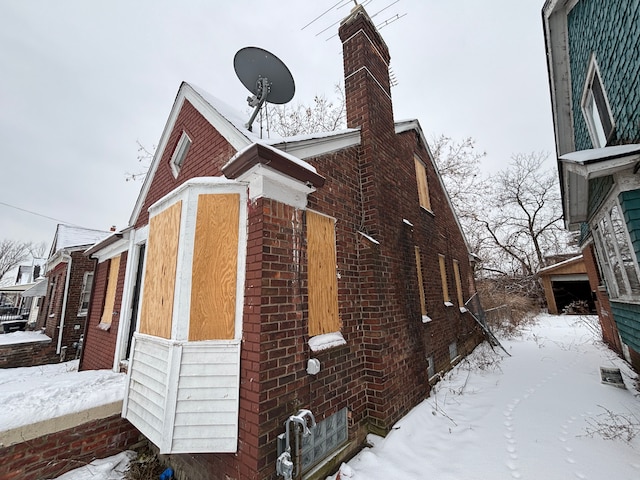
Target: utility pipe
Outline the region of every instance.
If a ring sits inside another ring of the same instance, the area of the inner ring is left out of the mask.
[[[68,296],[68,291],[70,282],[72,259],[71,255],[65,252],[62,255],[63,260],[68,258],[66,277],[64,290],[63,294],[63,298],[62,311],[60,321],[58,337],[56,352],[56,354],[60,354],[64,327],[65,321],[67,300]]]

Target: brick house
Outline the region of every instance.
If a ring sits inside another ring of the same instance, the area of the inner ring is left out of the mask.
[[[591,285],[596,293],[598,311],[605,341],[624,356],[638,370],[640,366],[640,221],[640,181],[637,174],[640,157],[640,28],[640,11],[637,1],[613,0],[602,2],[595,0],[548,0],[543,7],[542,13],[547,54],[560,183],[566,227],[580,232],[580,242]]]
[[[295,478],[320,478],[360,449],[369,431],[385,435],[395,422],[428,395],[431,383],[477,345],[482,333],[464,303],[476,293],[468,248],[418,121],[394,122],[388,70],[389,50],[360,4],[341,23],[339,34],[343,44],[348,128],[342,131],[285,139],[261,139],[244,127],[244,120],[217,99],[186,82],[181,85],[127,229],[113,234],[86,252],[98,261],[81,368],[129,368],[123,414],[165,455],[180,479],[228,478],[276,479],[286,420],[291,428]],[[310,426],[312,418],[318,425],[302,438],[293,418]]]
[[[39,307],[36,329],[44,329],[44,333],[52,339],[56,355],[59,355],[61,361],[75,357],[85,325],[95,265],[96,261],[84,255],[84,251],[98,241],[109,235],[109,232],[59,224],[56,231],[45,267],[47,283],[46,293]]]

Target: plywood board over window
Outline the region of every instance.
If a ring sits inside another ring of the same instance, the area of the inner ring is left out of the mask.
[[[171,333],[178,248],[182,202],[178,202],[150,219],[149,228],[148,246],[143,296],[140,319],[140,332],[146,334],[168,339],[171,338]]]
[[[335,219],[312,211],[307,211],[306,217],[307,225],[308,288],[309,310],[309,336],[311,336],[340,331],[340,321],[338,311],[337,258],[336,253],[335,226]]]
[[[418,157],[414,157],[415,168],[417,185],[419,197],[420,206],[430,211],[431,209],[428,185],[426,170],[425,166],[422,162]]]
[[[104,330],[108,330],[110,328],[113,318],[117,283],[120,261],[120,255],[110,260],[108,279],[104,305],[99,327]]]
[[[198,196],[198,202],[195,233],[192,278],[189,337],[190,341],[221,339],[233,339],[235,335],[235,318],[240,198],[239,194],[204,194]]]
[[[419,294],[421,309],[421,315],[425,316],[427,313],[425,293],[422,272],[420,251],[419,246],[414,247],[417,276],[419,290]]]
[[[440,254],[439,255],[439,262],[441,278],[442,286],[443,298],[445,303],[450,302],[450,298],[449,293],[446,266],[445,256]]]
[[[464,304],[462,286],[459,265],[459,261],[454,259],[453,262],[455,282],[456,282],[456,288],[458,304],[459,307],[464,307]]]

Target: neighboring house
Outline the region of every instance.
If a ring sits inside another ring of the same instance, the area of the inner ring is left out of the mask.
[[[181,85],[127,229],[116,232],[86,252],[98,261],[81,368],[129,368],[123,413],[160,451],[184,478],[276,478],[276,465],[281,465],[286,421],[290,429],[296,477],[319,478],[361,448],[369,432],[384,434],[429,392],[430,384],[478,344],[482,331],[464,304],[476,293],[468,248],[418,121],[394,122],[390,90],[388,49],[361,4],[341,23],[348,129],[341,131],[277,140],[262,140],[243,126],[245,121],[216,98],[185,82]],[[312,415],[318,424],[299,444],[299,423],[313,424]]]
[[[52,339],[59,359],[72,358],[78,353],[87,315],[95,265],[95,261],[84,255],[85,250],[110,234],[110,232],[58,224],[46,265],[47,292],[39,307],[37,327],[44,329],[44,333]]]
[[[592,284],[596,286],[598,309],[605,340],[639,370],[640,366],[640,237],[640,179],[637,173],[640,165],[640,20],[640,9],[637,1],[617,0],[548,0],[542,9],[560,181],[566,227],[580,231],[583,254]]]

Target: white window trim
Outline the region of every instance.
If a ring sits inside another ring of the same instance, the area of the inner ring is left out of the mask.
[[[582,95],[581,100],[581,106],[583,117],[587,125],[592,144],[594,148],[600,148],[605,147],[608,139],[606,138],[607,134],[604,130],[600,115],[605,113],[609,118],[613,130],[615,130],[615,122],[600,71],[594,54],[592,54],[590,59]],[[596,76],[600,85],[606,107],[607,112],[600,112],[595,101],[592,91],[593,80]]]
[[[185,131],[183,130],[180,138],[171,157],[170,164],[172,172],[175,178],[178,176],[188,152],[190,147],[192,143],[191,139]]]
[[[81,291],[80,296],[80,303],[77,316],[87,316],[88,314],[89,305],[92,292],[93,279],[94,273],[93,271],[86,271],[83,276],[83,282]],[[82,307],[85,294],[89,294],[89,299],[87,303],[87,308],[83,309]],[[91,280],[89,283],[88,278],[91,275]]]
[[[620,215],[624,218],[622,214],[622,208],[618,200],[619,189],[614,189],[613,193],[606,202],[605,201],[597,213],[590,222],[592,226],[595,249],[599,262],[603,278],[607,284],[609,297],[612,299],[624,301],[637,301],[637,294],[632,293],[626,270],[622,267],[624,286],[629,294],[620,294],[618,284],[612,271],[608,257],[604,261],[603,257],[607,252],[602,240],[602,234],[600,231],[600,221],[606,217],[610,226],[611,224],[610,212],[615,205],[619,210]],[[634,248],[633,247],[626,223],[624,221],[624,232],[626,241],[632,257],[636,274],[640,280],[640,269]],[[620,265],[624,265],[619,250],[618,241],[614,241],[614,246],[615,254]],[[615,240],[615,232],[610,232],[614,240]]]

